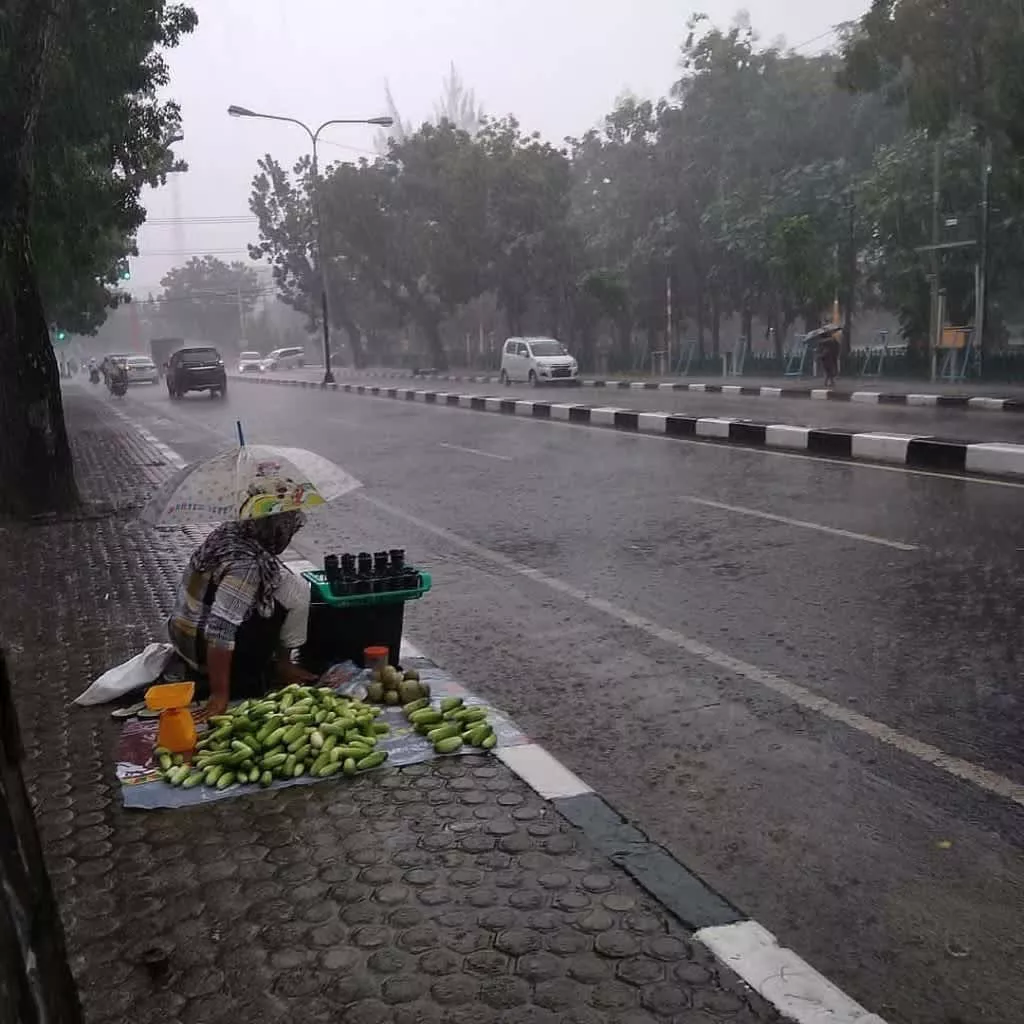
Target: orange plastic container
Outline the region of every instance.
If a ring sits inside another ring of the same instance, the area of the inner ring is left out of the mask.
[[[364,668],[373,671],[386,667],[388,663],[389,652],[389,648],[385,646],[370,646],[365,648],[363,652],[364,662]]]
[[[158,725],[157,744],[174,753],[189,753],[194,749],[197,738],[195,723],[189,708],[194,695],[195,682],[181,682],[153,686],[148,689],[145,696],[145,703],[150,710],[157,710],[161,712]]]

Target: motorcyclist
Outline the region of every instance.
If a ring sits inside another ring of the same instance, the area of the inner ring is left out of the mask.
[[[108,372],[108,377],[107,381],[110,392],[115,395],[123,395],[127,388],[127,369],[124,363],[119,360],[116,360],[111,362]]]
[[[88,369],[90,382],[93,384],[99,383],[100,377],[99,370],[97,366],[95,358],[90,358],[88,365]]]

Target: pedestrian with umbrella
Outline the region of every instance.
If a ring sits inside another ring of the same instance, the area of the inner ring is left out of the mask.
[[[838,369],[840,345],[837,335],[843,329],[839,323],[830,323],[810,332],[805,339],[805,343],[816,343],[818,351],[818,355],[824,375],[824,388],[834,388]]]
[[[222,714],[231,698],[257,696],[276,686],[309,681],[312,677],[295,663],[296,652],[305,644],[309,610],[309,585],[286,569],[280,558],[304,523],[307,512],[362,485],[333,463],[303,449],[241,444],[233,449],[183,469],[159,491],[143,513],[143,519],[156,526],[193,525],[220,522],[193,554],[182,576],[167,632],[177,655],[197,677],[197,690],[209,689],[208,715]]]

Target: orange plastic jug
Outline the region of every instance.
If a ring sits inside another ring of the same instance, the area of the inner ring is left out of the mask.
[[[175,753],[188,754],[194,749],[197,738],[195,723],[189,708],[195,689],[195,682],[181,682],[153,686],[148,689],[145,696],[145,703],[150,710],[160,710],[157,738],[157,745]]]

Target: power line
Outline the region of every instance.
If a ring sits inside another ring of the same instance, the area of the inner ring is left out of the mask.
[[[834,26],[800,43],[788,48],[788,51],[795,52],[818,41],[837,34],[838,29]]]
[[[195,247],[190,249],[170,250],[152,250],[144,249],[134,258],[190,256],[225,255],[248,255],[248,249],[229,248],[217,249],[209,249],[202,247]]]
[[[210,215],[208,216],[192,216],[149,218],[144,222],[143,227],[156,226],[174,226],[184,224],[196,225],[247,224],[259,220],[255,216],[227,215]]]

